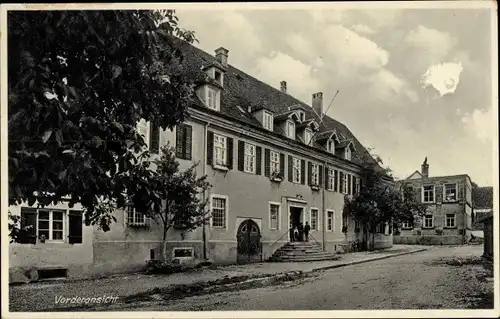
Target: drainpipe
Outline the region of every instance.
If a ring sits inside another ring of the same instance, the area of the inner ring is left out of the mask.
[[[206,165],[207,143],[208,127],[210,124],[210,122],[206,122],[204,126],[204,131],[203,154],[202,158],[203,168],[203,176],[207,175],[206,174]],[[207,250],[206,229],[206,224],[205,219],[204,217],[202,230],[203,252],[203,259],[207,261]],[[207,198],[207,193],[206,189],[203,193],[203,201],[205,202]]]
[[[322,192],[322,247],[324,252],[326,250],[325,237],[325,219],[326,221],[325,214],[325,185],[329,184],[328,183],[328,181],[322,181],[323,183],[322,188],[321,186]],[[328,169],[326,160],[324,163],[324,167],[325,171]],[[325,175],[323,171],[323,177],[326,177],[326,173]]]

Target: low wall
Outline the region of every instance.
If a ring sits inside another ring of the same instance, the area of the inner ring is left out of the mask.
[[[420,245],[459,245],[463,244],[463,236],[438,236],[440,235],[432,236],[410,235],[408,236],[394,236],[393,238],[394,244]]]

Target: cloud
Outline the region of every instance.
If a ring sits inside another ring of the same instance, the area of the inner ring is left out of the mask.
[[[459,83],[460,79],[460,75],[463,70],[463,65],[460,62],[456,63],[443,63],[431,66],[427,71],[422,77],[422,84],[424,88],[431,86],[435,88],[439,93],[442,96],[450,93],[454,93]]]
[[[406,80],[397,76],[389,70],[383,68],[369,77],[368,80],[370,83],[370,92],[371,96],[380,100],[393,102],[397,98],[401,97],[405,97],[414,102],[418,102],[418,97],[417,93],[409,88],[409,85]]]
[[[360,34],[373,34],[377,32],[365,24],[356,24],[350,27],[353,31],[354,31]]]
[[[260,58],[256,61],[255,72],[256,77],[274,87],[279,89],[279,83],[283,80],[287,81],[288,92],[306,102],[311,94],[319,90],[319,81],[312,75],[313,67],[298,60],[297,60],[286,54],[281,52],[273,51],[269,56],[265,56]]]
[[[331,23],[337,23],[343,20],[345,16],[346,12],[345,10],[310,10],[309,13],[316,24]]]
[[[285,38],[286,43],[294,50],[308,58],[312,58],[312,52],[316,51],[312,48],[312,43],[311,43],[298,33],[289,33]]]
[[[411,30],[405,39],[406,43],[412,46],[419,51],[426,57],[431,58],[432,63],[441,62],[456,44],[458,41],[447,33],[438,31],[438,30],[428,28],[420,24],[416,29]]]
[[[474,133],[477,138],[484,143],[488,143],[492,141],[494,131],[493,124],[494,117],[493,115],[493,111],[491,108],[487,110],[482,110],[476,109],[471,113],[473,114],[467,113],[462,117],[461,121],[470,132]]]

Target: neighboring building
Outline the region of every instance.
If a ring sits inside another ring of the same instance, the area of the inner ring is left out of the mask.
[[[362,238],[362,232],[355,232],[355,222],[342,217],[344,196],[356,194],[361,187],[360,164],[369,154],[347,127],[324,113],[322,92],[312,94],[312,107],[288,95],[286,81],[281,82],[281,90],[277,90],[228,64],[228,49],[218,48],[214,57],[190,45],[185,45],[186,58],[192,78],[197,79],[196,97],[188,120],[171,131],[161,132],[143,121],[139,123],[139,130],[144,134],[153,153],[168,142],[176,147],[176,154],[183,170],[198,161],[198,175],[207,174],[213,187],[204,196],[210,200],[211,220],[206,226],[184,234],[180,230],[172,229],[168,234],[168,251],[171,256],[187,261],[208,259],[218,263],[233,263],[266,259],[289,240],[287,233],[291,225],[308,221],[311,226],[312,240],[316,240],[329,252],[337,252],[342,244]],[[41,219],[40,211],[33,221],[38,227],[34,233],[49,232],[47,242],[34,244],[12,244],[10,269],[17,269],[18,273],[43,266],[68,269],[72,276],[85,276],[130,271],[142,268],[147,260],[157,258],[162,242],[162,227],[132,210],[115,214],[118,220],[107,233],[84,226],[82,240],[78,243],[70,243],[71,227],[71,210],[65,210],[60,224],[60,214],[50,213],[48,219]],[[392,247],[392,236],[387,225],[380,228],[375,240],[375,248]],[[247,250],[249,237],[258,252]],[[348,225],[347,237],[342,231],[343,225]],[[62,235],[52,233],[62,228]]]
[[[403,244],[426,244],[439,245],[462,244],[466,243],[470,237],[472,227],[472,185],[470,177],[467,174],[447,176],[437,176],[433,177],[429,175],[429,165],[426,158],[421,168],[421,172],[416,171],[406,179],[397,183],[401,187],[409,187],[413,189],[418,201],[427,204],[429,209],[427,214],[421,218],[416,218],[413,225],[409,222],[403,224],[399,226],[399,234],[394,236],[394,243]]]
[[[473,228],[475,230],[483,230],[483,224],[481,221],[487,216],[492,214],[493,208],[493,187],[489,186],[490,187],[473,187],[472,191],[472,195],[473,215],[472,214]]]
[[[482,216],[481,217],[478,221],[479,222],[483,224],[484,236],[484,249],[483,256],[491,260],[493,260],[494,252],[494,242],[493,219],[493,214],[494,213],[490,212]]]

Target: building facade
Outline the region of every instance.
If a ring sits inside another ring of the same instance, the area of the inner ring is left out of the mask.
[[[281,82],[281,90],[275,89],[228,64],[228,50],[219,47],[214,57],[190,45],[183,45],[190,75],[196,82],[196,94],[187,120],[172,131],[162,131],[144,122],[139,123],[138,128],[153,153],[157,153],[162,145],[173,145],[182,170],[196,163],[198,176],[207,175],[212,187],[203,196],[210,201],[211,217],[209,223],[189,233],[173,228],[167,233],[167,253],[185,263],[208,259],[217,263],[232,263],[265,260],[289,240],[288,230],[299,223],[309,223],[311,227],[311,240],[317,241],[327,251],[334,252],[363,237],[356,222],[342,216],[344,197],[356,195],[363,182],[360,176],[361,162],[369,153],[346,126],[325,114],[323,108],[323,93],[312,94],[311,106],[296,99],[287,93],[286,82]],[[91,276],[142,269],[147,260],[158,258],[162,245],[162,225],[132,210],[116,212],[117,223],[107,232],[83,226],[83,242],[68,244],[74,253],[54,266],[68,269],[78,262],[92,265],[79,272]],[[62,238],[51,236],[45,243],[19,244],[11,252],[36,260],[38,251],[42,255],[47,244],[56,245],[69,242],[65,232]],[[375,237],[375,248],[392,247],[391,228],[386,224]],[[26,264],[24,258],[11,258],[10,266],[22,274],[37,267],[34,263]],[[256,253],[248,252],[245,241],[249,234],[258,239]],[[38,213],[33,222],[40,225],[35,233],[39,237],[43,221]],[[62,228],[69,229],[69,209],[64,215]],[[21,207],[17,212],[28,211],[29,207]],[[50,219],[49,224],[55,221],[57,216]],[[77,269],[67,272],[73,274]]]
[[[420,218],[416,218],[413,223],[407,222],[399,226],[399,233],[394,235],[394,243],[405,244],[457,245],[467,243],[470,237],[472,229],[472,186],[470,177],[466,174],[449,176],[429,176],[429,165],[426,159],[422,165],[421,172],[416,171],[409,177],[406,180],[397,182],[399,186],[412,188],[417,200],[424,204],[428,205],[428,211],[426,215]]]

